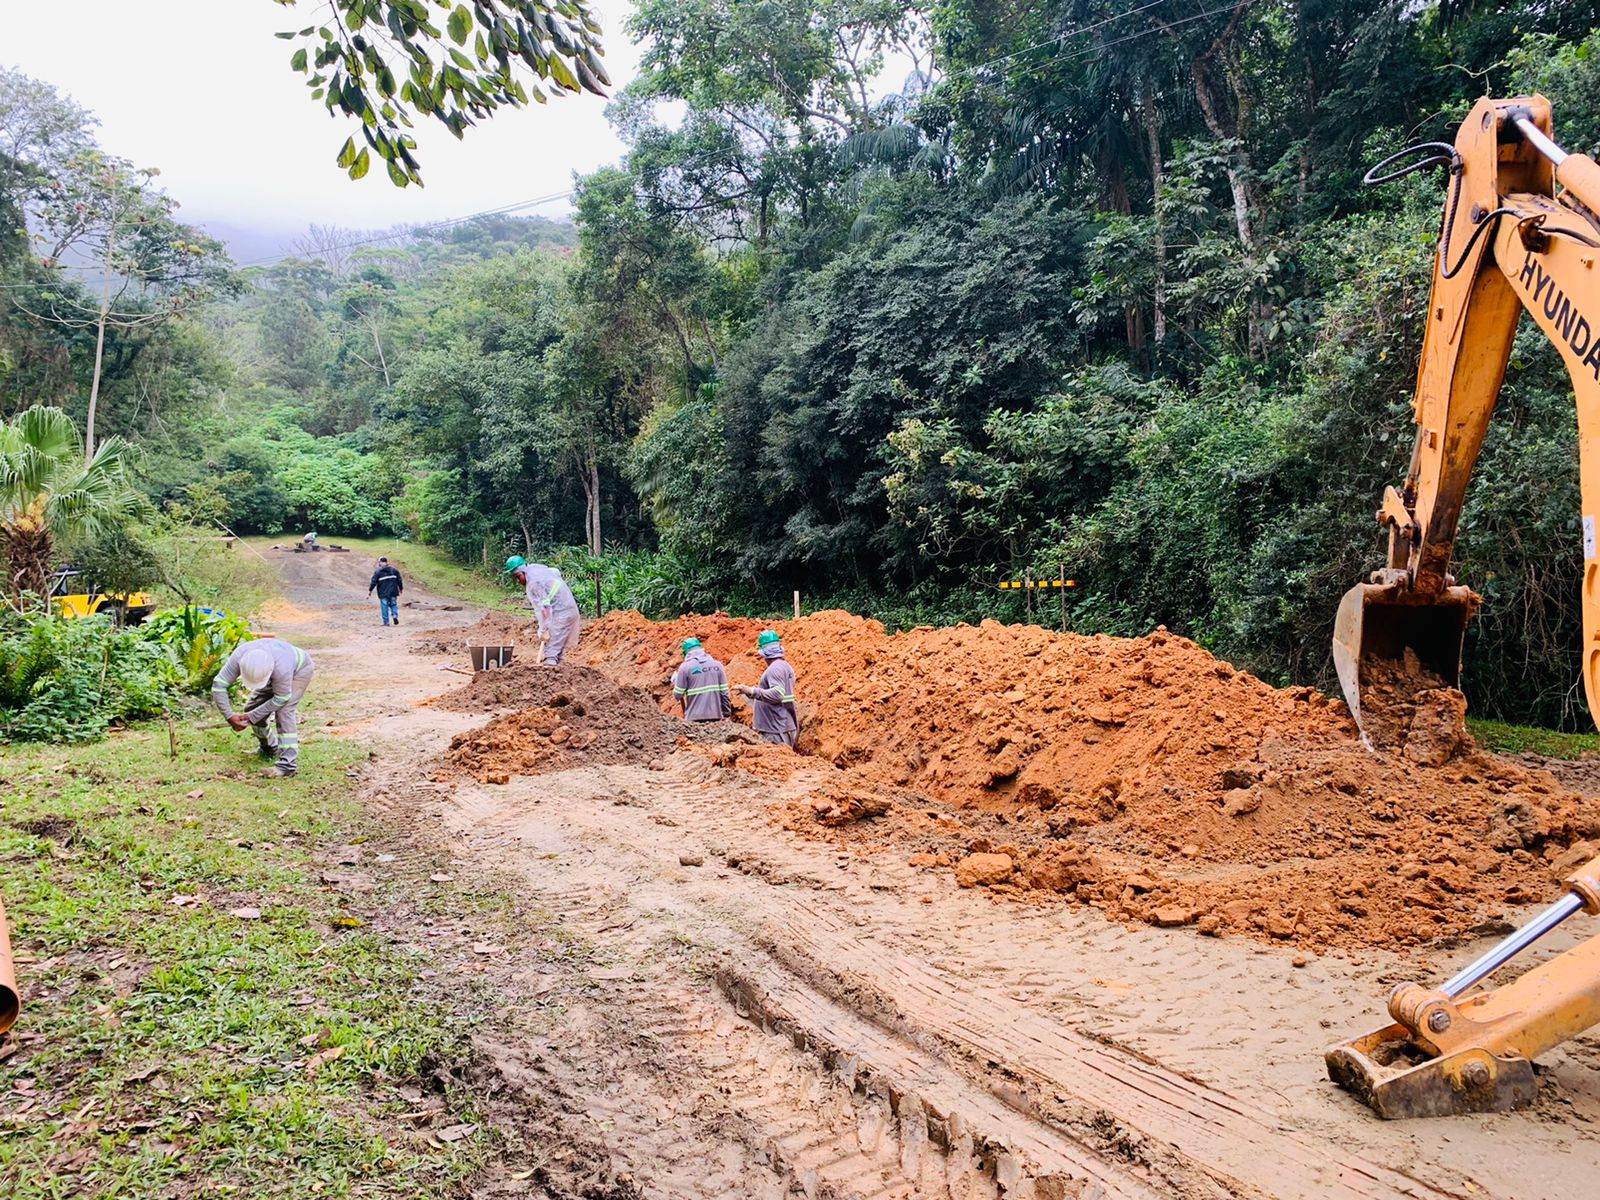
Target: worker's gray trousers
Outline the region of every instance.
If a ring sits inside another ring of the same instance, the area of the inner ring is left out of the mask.
[[[762,742],[767,744],[784,745],[793,748],[796,743],[798,730],[791,730],[780,732],[761,731],[759,735]]]
[[[252,726],[263,753],[275,756],[275,765],[286,775],[296,774],[299,753],[298,710],[300,702],[314,675],[314,665],[308,661],[293,677],[290,700],[275,709],[272,705],[273,693],[270,686],[250,696],[245,711],[250,712],[262,705],[266,705],[266,715]]]
[[[575,647],[579,639],[581,631],[581,615],[575,608],[569,611],[553,613],[548,629],[549,639],[543,654],[543,662],[547,664],[556,664],[561,662],[566,652]]]

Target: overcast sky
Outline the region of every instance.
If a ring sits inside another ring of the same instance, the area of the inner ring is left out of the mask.
[[[301,0],[291,9],[267,0],[72,0],[68,3],[1,3],[0,61],[55,85],[100,117],[99,143],[109,152],[161,170],[160,182],[182,204],[181,217],[191,222],[291,235],[313,222],[365,229],[454,217],[566,190],[575,171],[584,173],[621,158],[624,148],[604,118],[605,100],[585,94],[500,113],[456,140],[434,122],[419,119],[417,134],[426,188],[395,189],[378,163],[364,180],[352,183],[332,162],[354,123],[330,117],[287,64],[296,44],[272,36],[322,19],[323,0]],[[622,31],[630,0],[592,0],[603,27],[608,75],[619,88],[636,73],[638,53]],[[565,200],[531,211],[555,217],[569,211]]]

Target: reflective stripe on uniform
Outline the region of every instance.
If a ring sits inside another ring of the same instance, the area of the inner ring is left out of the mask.
[[[678,694],[690,696],[719,692],[727,692],[728,688],[726,684],[719,685],[709,685],[696,688],[692,688]]]

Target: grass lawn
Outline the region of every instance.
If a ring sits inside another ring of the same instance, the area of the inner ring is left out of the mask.
[[[1532,753],[1558,759],[1576,759],[1589,752],[1600,750],[1600,733],[1566,733],[1542,728],[1521,726],[1488,720],[1468,718],[1469,730],[1484,748],[1501,754]]]
[[[498,586],[455,561],[441,548],[382,538],[331,537],[323,540],[347,547],[353,554],[364,556],[374,565],[379,555],[388,557],[409,583],[413,581],[434,593],[485,607],[502,607],[510,603],[522,604],[522,591]],[[292,539],[286,534],[276,538],[252,538],[250,543],[260,549],[275,544],[288,544]]]
[[[75,1197],[308,1196],[429,1197],[455,1194],[491,1144],[461,1089],[439,1083],[461,1059],[474,1018],[494,1005],[467,943],[508,933],[510,901],[451,882],[445,861],[387,846],[346,773],[366,752],[334,736],[318,735],[314,707],[302,773],[290,781],[259,780],[246,735],[234,735],[197,707],[178,721],[179,757],[170,760],[165,722],[120,731],[98,745],[0,747],[0,877],[24,1001],[22,1018],[0,1050],[0,1195],[10,1200]],[[454,957],[423,941],[445,929]]]

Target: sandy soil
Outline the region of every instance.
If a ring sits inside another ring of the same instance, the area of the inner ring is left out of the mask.
[[[910,866],[903,844],[867,836],[820,837],[795,825],[821,790],[842,804],[861,792],[832,761],[774,764],[775,752],[689,744],[654,762],[539,762],[540,773],[484,784],[469,775],[436,780],[454,739],[498,716],[422,703],[466,680],[439,670],[465,656],[406,653],[419,626],[445,650],[481,613],[443,608],[412,585],[399,630],[381,628],[363,593],[370,563],[351,555],[281,555],[288,599],[271,614],[275,630],[312,647],[337,723],[319,732],[364,738],[375,752],[364,777],[374,806],[420,842],[450,844],[458,873],[499,874],[549,917],[535,935],[587,948],[577,967],[504,963],[506,1006],[483,1039],[472,1080],[507,1135],[508,1158],[533,1154],[537,1170],[492,1172],[476,1186],[479,1195],[1180,1197],[1493,1196],[1531,1200],[1579,1195],[1600,1171],[1600,1043],[1590,1034],[1545,1057],[1539,1104],[1519,1115],[1383,1124],[1324,1079],[1322,1045],[1379,1023],[1386,990],[1405,977],[1435,978],[1488,944],[1470,936],[1395,950],[1372,944],[1321,953],[1252,936],[1201,937],[1194,928],[1155,928],[1038,888],[1022,903],[958,885],[952,872]],[[933,819],[967,812],[957,797],[926,794],[873,784],[899,808],[914,794]],[[1558,932],[1547,954],[1572,943]]]

